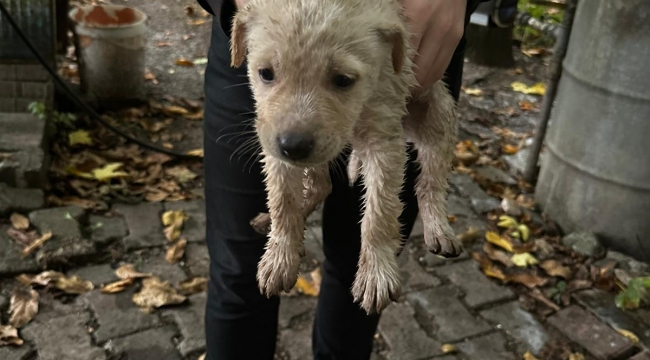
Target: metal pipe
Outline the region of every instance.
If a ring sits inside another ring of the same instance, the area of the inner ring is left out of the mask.
[[[550,64],[550,79],[543,102],[541,116],[535,130],[534,139],[524,172],[523,177],[527,182],[532,183],[537,176],[538,170],[537,164],[546,133],[548,123],[552,109],[562,71],[562,64],[567,50],[576,7],[578,0],[567,0],[566,7],[562,22],[559,28],[559,35],[556,42],[553,57]]]
[[[519,12],[516,17],[515,21],[517,25],[524,26],[528,26],[542,32],[547,35],[557,39],[561,36],[561,31],[562,27],[559,25],[549,23],[545,23],[535,18],[529,14],[524,12]],[[565,14],[566,17],[566,11]]]

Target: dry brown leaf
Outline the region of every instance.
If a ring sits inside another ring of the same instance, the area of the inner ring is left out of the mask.
[[[144,79],[148,81],[150,81],[155,85],[157,85],[159,83],[156,77],[149,69],[145,69]]]
[[[481,233],[480,229],[474,227],[470,227],[463,233],[457,234],[456,237],[460,242],[466,244],[471,242],[479,238],[481,234]]]
[[[112,294],[113,293],[117,293],[121,292],[125,290],[131,285],[135,282],[135,278],[127,278],[122,280],[121,280],[105,285],[101,290],[102,293]]]
[[[64,292],[68,294],[83,294],[92,290],[93,290],[94,286],[91,282],[83,279],[76,275],[69,277],[61,276],[54,284],[55,287]]]
[[[189,21],[188,20],[188,24],[194,26],[198,26],[203,24],[207,21],[204,19],[198,19]],[[185,38],[184,40],[186,40]]]
[[[134,265],[128,263],[121,266],[115,270],[115,273],[118,278],[123,280],[126,279],[145,278],[153,276],[151,273],[141,273],[136,270]]]
[[[150,202],[161,202],[170,196],[169,195],[169,194],[163,191],[162,191],[155,189],[151,190],[145,195],[145,199]]]
[[[10,345],[14,345],[18,346],[22,345],[24,341],[18,336],[18,332],[16,328],[10,325],[0,325],[0,347]]]
[[[509,268],[514,266],[514,265],[507,253],[497,249],[493,246],[488,243],[484,243],[483,250],[489,259],[499,262]]]
[[[205,360],[207,355],[206,353],[202,354],[198,359],[199,360]]]
[[[145,312],[149,312],[153,309],[168,305],[171,305],[183,303],[186,299],[186,297],[177,293],[175,289],[170,286],[168,282],[164,282],[155,276],[150,278],[147,278],[142,281],[142,288],[138,293],[134,294],[132,300],[138,306]]]
[[[472,256],[479,264],[481,269],[486,276],[495,278],[505,282],[506,275],[488,259],[486,255],[477,252],[473,252]]]
[[[521,100],[523,101],[519,101],[519,106],[521,110],[526,111],[530,111],[536,109],[536,108],[535,104],[531,102],[526,100]]]
[[[502,146],[502,151],[506,154],[511,154],[509,155],[515,154],[520,150],[518,146],[509,144],[507,144]]]
[[[7,235],[14,241],[25,246],[29,245],[38,238],[38,233],[34,230],[28,232],[16,229],[12,227],[7,230]]]
[[[45,271],[37,275],[21,274],[16,279],[20,282],[26,285],[37,285],[46,286],[52,282],[58,281],[58,279],[64,276],[62,273],[54,271]]]
[[[29,228],[30,224],[29,219],[26,217],[18,213],[14,213],[10,216],[10,220],[12,224],[13,228],[17,229],[18,230],[25,230]]]
[[[164,112],[169,115],[185,115],[189,113],[189,112],[190,111],[183,107],[174,105],[170,105],[168,106],[164,106],[163,109]]]
[[[568,360],[585,360],[585,358],[583,354],[581,353],[571,353]]]
[[[185,183],[195,179],[198,175],[190,170],[186,166],[181,165],[172,167],[165,170],[165,174],[173,177],[177,179],[181,183]]]
[[[524,354],[523,359],[524,360],[539,360],[538,358],[533,355],[533,354],[528,351]]]
[[[29,245],[22,250],[21,255],[23,258],[28,256],[29,255],[34,251],[39,248],[47,241],[52,238],[52,232],[47,232],[37,239],[35,240]]]
[[[518,273],[520,274],[508,275],[506,278],[506,282],[515,282],[523,285],[531,289],[541,286],[545,285],[549,279],[542,278],[536,275],[528,273]]]
[[[30,288],[18,288],[13,292],[11,299],[9,312],[11,315],[8,323],[16,328],[21,328],[28,324],[36,315],[39,309],[39,293]]]
[[[189,296],[198,293],[207,291],[207,287],[209,279],[206,277],[196,277],[182,282],[178,286],[179,293],[183,295]]]
[[[451,354],[456,353],[458,352],[458,348],[455,345],[451,344],[444,344],[441,346],[441,350],[443,354]]]
[[[572,275],[571,269],[567,267],[562,265],[559,261],[555,260],[546,260],[540,264],[540,267],[546,271],[549,276],[560,277],[564,278],[565,280],[569,280]]]
[[[197,112],[196,113],[183,115],[183,119],[184,118],[188,120],[194,120],[194,121],[198,120],[202,120],[204,117],[204,112],[205,111],[201,110]]]
[[[194,66],[194,64],[191,60],[183,58],[179,58],[181,59],[177,59],[175,63],[180,66],[190,67]]]
[[[186,152],[187,155],[199,157],[204,157],[204,150],[202,149],[197,149],[193,150]]]
[[[165,258],[168,263],[173,264],[181,260],[185,253],[185,249],[188,241],[184,239],[180,239],[175,243],[167,249]]]

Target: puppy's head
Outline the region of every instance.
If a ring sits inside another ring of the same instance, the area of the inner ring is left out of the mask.
[[[322,1],[300,0],[253,0],[234,17],[232,28],[231,57],[233,66],[241,66],[248,59],[248,73],[257,111],[256,130],[264,151],[270,155],[299,166],[317,165],[333,160],[349,142],[355,125],[368,101],[377,91],[378,80],[382,74],[400,72],[406,58],[405,35],[399,22],[384,21],[363,9],[364,0],[344,0]]]

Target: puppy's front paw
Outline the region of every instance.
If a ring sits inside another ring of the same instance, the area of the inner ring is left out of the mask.
[[[299,272],[300,256],[300,251],[294,250],[288,247],[275,245],[268,248],[262,258],[258,265],[257,277],[258,285],[260,292],[268,297],[279,294],[281,291],[290,292],[297,280]]]
[[[425,232],[424,236],[426,245],[429,251],[435,254],[448,258],[454,258],[460,256],[463,251],[463,244],[456,238],[453,230],[446,220],[441,224],[433,224],[434,226],[427,227],[425,223]]]
[[[269,233],[271,229],[271,218],[269,213],[259,213],[255,218],[250,221],[251,226],[259,233],[265,235]]]
[[[369,314],[374,312],[379,313],[389,305],[393,301],[397,301],[400,295],[401,289],[399,270],[396,258],[391,250],[388,249],[380,254],[379,252],[366,255],[362,254],[360,263],[352,289],[352,293],[355,302],[360,302],[361,307]]]

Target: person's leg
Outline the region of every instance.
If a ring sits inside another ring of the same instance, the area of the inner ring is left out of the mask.
[[[371,354],[373,339],[380,318],[375,314],[368,316],[358,303],[353,303],[351,289],[357,269],[357,263],[361,246],[360,238],[361,204],[362,189],[359,184],[352,188],[348,186],[347,177],[337,173],[332,173],[333,192],[325,201],[323,212],[323,245],[326,259],[323,265],[323,274],[312,338],[313,353],[316,360],[334,359],[339,360],[351,359],[358,360],[368,359]],[[405,183],[401,198],[405,205],[401,218],[403,241],[408,238],[418,214],[417,200],[414,189],[419,170],[414,161],[417,157],[415,152],[409,149],[409,159],[405,176]],[[444,80],[455,100],[459,98],[462,79],[465,43],[464,38],[459,45],[446,71]],[[466,19],[467,24],[470,12],[476,8],[478,1],[469,1]]]
[[[254,117],[252,96],[248,87],[245,68],[233,69],[229,66],[230,59],[228,37],[215,20],[205,83],[206,98],[204,132],[205,197],[206,201],[207,231],[206,237],[211,261],[205,324],[207,359],[211,360],[274,359],[279,299],[275,297],[269,298],[260,294],[256,280],[257,264],[263,254],[266,237],[255,232],[249,221],[261,212],[266,212],[266,195],[260,165],[255,156],[255,138],[251,121]],[[228,14],[222,14],[227,20]]]

